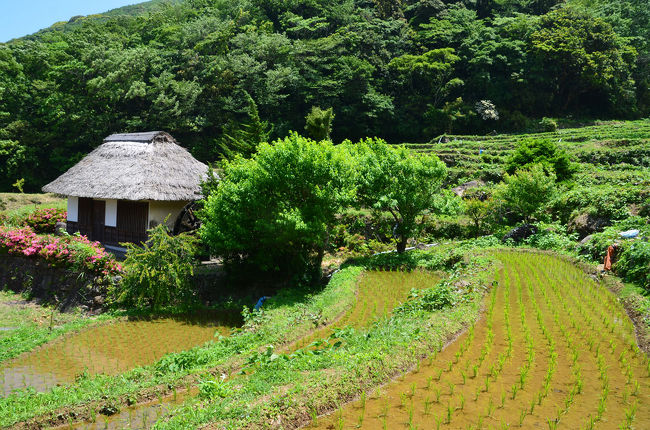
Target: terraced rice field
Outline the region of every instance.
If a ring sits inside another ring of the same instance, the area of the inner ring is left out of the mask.
[[[412,272],[392,271],[366,271],[358,281],[358,288],[354,303],[341,317],[331,324],[318,329],[289,346],[289,350],[294,351],[311,345],[316,349],[319,342],[332,341],[331,336],[338,329],[347,327],[362,328],[367,327],[379,319],[389,315],[393,309],[407,298],[411,289],[419,289],[431,287],[441,278],[435,273],[417,270]],[[130,407],[111,417],[100,416],[93,422],[78,423],[72,427],[78,429],[109,429],[132,428],[142,429],[150,428],[161,415],[168,413],[190,396],[198,394],[194,387],[174,395],[168,396],[157,401]]]
[[[122,373],[135,367],[153,363],[168,353],[189,349],[213,339],[216,331],[224,335],[228,334],[230,328],[240,323],[237,315],[206,315],[189,318],[165,318],[149,320],[122,321],[85,330],[78,333],[49,343],[4,364],[0,369],[0,392],[4,397],[15,390],[31,387],[38,391],[44,391],[58,384],[72,383],[82,374],[93,375],[101,373],[112,375]]]
[[[412,272],[394,271],[369,271],[364,273],[358,283],[358,288],[354,303],[348,311],[338,320],[333,323],[319,329],[295,343],[293,349],[300,349],[315,341],[328,339],[335,331],[346,327],[361,328],[367,327],[379,319],[388,316],[395,307],[405,301],[412,289],[422,289],[434,286],[440,277],[428,271],[417,270]]]
[[[562,147],[577,161],[581,164],[581,172],[589,173],[592,184],[609,184],[618,182],[647,187],[650,183],[650,175],[648,171],[650,164],[650,120],[646,120],[631,121],[560,130],[553,132],[522,134],[504,134],[492,136],[466,135],[451,135],[448,142],[412,143],[405,146],[419,152],[434,152],[448,167],[451,181],[480,177],[485,180],[494,180],[500,178],[505,160],[521,141],[532,139],[550,139]]]
[[[636,346],[633,325],[614,296],[572,264],[553,255],[504,251],[497,254],[504,266],[497,274],[498,283],[487,300],[485,315],[461,337],[439,353],[422,362],[416,371],[349,404],[328,416],[319,418],[309,428],[338,429],[365,428],[369,429],[508,428],[581,429],[650,428],[650,361]]]

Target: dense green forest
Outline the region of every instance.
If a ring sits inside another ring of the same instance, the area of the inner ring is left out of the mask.
[[[418,0],[189,0],[146,3],[90,17],[79,17],[29,36],[0,45],[0,191],[9,190],[16,181],[23,178],[25,191],[36,190],[75,163],[113,131],[167,130],[204,162],[217,161],[233,141],[254,134],[272,139],[305,129],[305,117],[314,106],[333,110],[332,138],[335,142],[377,135],[392,143],[428,141],[440,134],[453,132],[474,133],[528,129],[543,117],[584,118],[630,118],[647,116],[650,111],[650,11],[644,0]]]

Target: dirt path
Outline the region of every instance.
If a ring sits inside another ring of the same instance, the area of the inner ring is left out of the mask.
[[[486,316],[455,342],[436,356],[424,361],[418,370],[312,424],[310,428],[342,429],[355,428],[381,429],[492,428],[516,427],[553,429],[628,428],[650,428],[650,366],[647,356],[636,347],[633,326],[615,297],[569,262],[547,254],[502,252],[498,254],[504,265],[496,277],[500,285],[492,291]]]

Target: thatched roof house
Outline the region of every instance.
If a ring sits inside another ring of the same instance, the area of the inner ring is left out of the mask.
[[[43,187],[43,191],[68,196],[68,232],[79,231],[92,239],[111,244],[122,242],[138,242],[146,239],[146,230],[168,218],[167,222],[171,227],[182,209],[188,202],[201,198],[200,183],[206,176],[208,167],[191,156],[189,152],[177,144],[173,137],[166,132],[157,131],[142,133],[114,134],[106,138],[102,144],[57,179]]]

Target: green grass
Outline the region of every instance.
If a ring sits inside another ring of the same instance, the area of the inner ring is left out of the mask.
[[[0,193],[0,215],[4,215],[8,218],[10,223],[15,220],[19,219],[39,208],[56,208],[65,209],[67,204],[66,200],[51,194],[36,194],[14,193]]]

